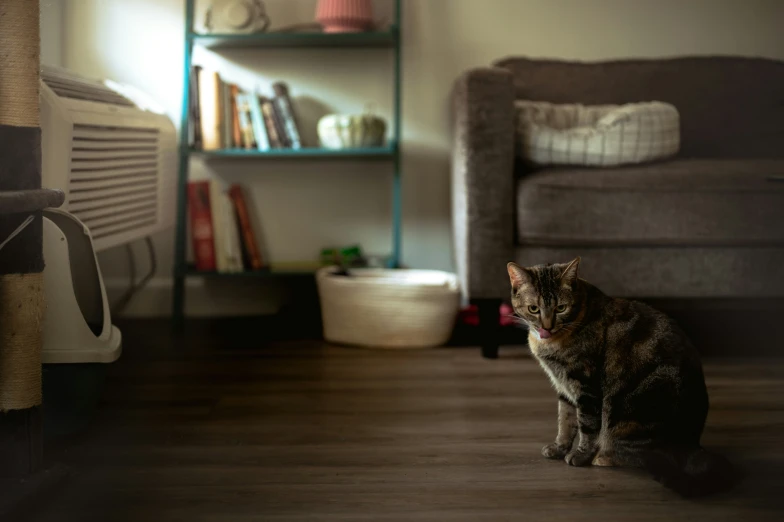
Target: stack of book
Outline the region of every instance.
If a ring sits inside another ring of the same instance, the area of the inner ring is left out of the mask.
[[[299,127],[287,86],[284,82],[276,82],[273,86],[274,94],[269,97],[242,91],[237,85],[224,81],[217,72],[205,70],[200,66],[193,66],[191,70],[189,102],[189,144],[192,148],[206,151],[237,148],[264,151],[283,148],[300,149],[303,145]]]
[[[196,270],[207,272],[231,273],[260,270],[264,268],[261,252],[251,224],[251,218],[241,186],[233,185],[225,191],[218,180],[205,180],[188,182],[188,204],[192,243]]]

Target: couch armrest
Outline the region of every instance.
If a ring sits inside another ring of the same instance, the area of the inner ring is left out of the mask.
[[[514,259],[514,92],[511,73],[502,68],[477,68],[465,72],[455,82],[452,99],[452,198],[453,236],[456,265],[464,297],[471,299],[488,298],[506,298],[509,294],[508,278],[505,268],[506,263]]]

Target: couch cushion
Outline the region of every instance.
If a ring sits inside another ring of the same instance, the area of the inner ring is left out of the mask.
[[[517,234],[519,243],[538,245],[566,245],[621,246],[638,245],[739,246],[784,245],[784,160],[718,160],[680,159],[666,162],[606,169],[574,168],[547,169],[519,178],[517,193]]]
[[[679,110],[681,123],[681,157],[761,158],[784,158],[784,62],[761,58],[707,56],[660,59],[638,59],[592,62],[581,62],[514,57],[498,61],[494,65],[507,69],[513,74],[517,98],[558,103],[580,103],[588,105],[621,104],[657,100],[673,104]]]
[[[523,266],[531,266],[536,264],[566,262],[580,255],[580,277],[595,285],[607,294],[618,297],[647,298],[777,298],[784,297],[784,278],[778,276],[784,263],[784,248],[694,247],[631,248],[535,247],[518,247],[514,260]],[[497,270],[506,275],[502,267]]]

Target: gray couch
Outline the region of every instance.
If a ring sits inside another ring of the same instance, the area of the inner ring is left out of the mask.
[[[726,57],[694,57],[626,60],[588,63],[518,58],[501,59],[491,67],[468,70],[456,81],[453,98],[452,204],[456,264],[465,297],[478,304],[480,324],[484,329],[484,356],[497,356],[498,305],[510,295],[505,265],[510,259],[524,265],[566,261],[581,255],[581,275],[612,295],[639,298],[747,298],[784,297],[784,62],[754,58]],[[609,168],[566,167],[534,169],[516,157],[514,99],[538,100],[559,103],[605,104],[658,100],[675,104],[681,117],[681,150],[676,158],[649,164]]]

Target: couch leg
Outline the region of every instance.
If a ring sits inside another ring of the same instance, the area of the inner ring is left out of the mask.
[[[489,359],[497,359],[498,355],[500,340],[500,306],[502,303],[502,299],[479,299],[474,301],[477,307],[481,348],[482,357]]]

